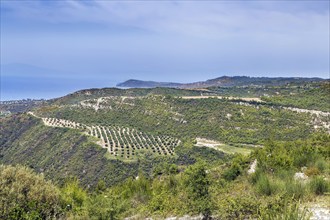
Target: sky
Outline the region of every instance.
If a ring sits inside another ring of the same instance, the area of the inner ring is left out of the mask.
[[[56,87],[61,87],[64,78],[69,87],[54,95],[60,95],[78,88],[100,87],[113,86],[118,82],[133,78],[145,80],[184,82],[201,81],[225,75],[268,76],[292,76],[329,78],[329,40],[330,36],[329,11],[329,1],[212,1],[149,1],[41,0],[1,0],[1,99],[23,97],[14,93],[18,87],[29,89],[38,87],[28,81],[40,80],[47,89],[47,83],[57,81]],[[25,88],[15,81],[24,81]],[[35,94],[42,92],[35,90]]]

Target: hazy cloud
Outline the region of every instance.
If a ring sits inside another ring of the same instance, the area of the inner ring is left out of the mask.
[[[185,80],[189,74],[189,80],[199,80],[222,75],[249,75],[316,76],[329,77],[329,1],[175,1],[82,1],[64,0],[62,1],[1,1],[1,62],[5,63],[20,62],[84,74],[91,74],[122,79],[135,78],[170,80]]]

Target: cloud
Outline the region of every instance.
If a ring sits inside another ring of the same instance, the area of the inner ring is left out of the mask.
[[[261,1],[243,2],[237,1],[231,2],[213,1],[215,2],[187,1],[149,1],[151,2],[139,1],[134,2],[128,1],[83,1],[66,0],[62,1],[3,1],[2,8],[11,10],[12,17],[19,18],[23,20],[29,19],[36,22],[59,23],[82,23],[80,22],[105,24],[109,26],[128,26],[144,29],[161,33],[184,34],[196,36],[211,36],[216,37],[227,33],[232,34],[237,34],[253,32],[272,33],[285,33],[292,31],[296,33],[308,29],[309,31],[320,30],[326,30],[329,23],[329,9],[329,2],[325,1],[283,2],[277,2],[271,1],[265,2]]]
[[[244,74],[258,73],[307,74],[311,72],[324,75],[329,73],[329,1],[160,1],[94,1],[90,0],[80,1],[67,0],[55,1],[39,1],[1,1],[1,39],[2,62],[20,62],[54,68],[58,66],[66,70],[87,74],[94,71],[100,74],[119,72],[125,78],[137,72],[146,78],[152,73],[166,74],[170,77],[176,77],[180,73],[201,75],[201,73],[217,74],[230,72]]]

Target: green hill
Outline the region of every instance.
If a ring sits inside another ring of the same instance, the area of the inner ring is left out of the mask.
[[[95,143],[95,138],[89,136],[75,129],[54,127],[48,127],[43,124],[42,120],[25,114],[21,114],[6,118],[1,119],[0,146],[0,162],[6,164],[21,164],[32,168],[38,172],[43,173],[48,178],[61,182],[68,178],[73,177],[79,178],[82,184],[86,186],[95,187],[96,183],[101,180],[105,181],[107,186],[119,183],[128,178],[137,177],[139,170],[148,176],[152,174],[154,167],[158,164],[166,162],[180,164],[189,164],[194,162],[198,158],[208,158],[212,161],[220,160],[225,156],[221,152],[210,149],[205,149],[204,153],[199,147],[189,148],[184,147],[176,151],[176,156],[167,156],[149,151],[143,151],[139,153],[138,160],[124,160],[117,158],[111,157],[107,150],[102,148]]]
[[[226,88],[216,87],[200,90],[186,90],[165,88],[120,90],[111,88],[84,90],[28,108],[30,112],[9,114],[0,117],[0,162],[1,182],[6,202],[0,203],[0,217],[5,219],[44,218],[53,214],[55,218],[110,219],[122,219],[126,217],[146,218],[150,217],[163,219],[167,217],[202,214],[205,218],[226,219],[246,219],[250,218],[273,219],[293,218],[308,219],[307,211],[316,206],[326,207],[329,189],[329,134],[330,114],[327,110],[327,86],[312,83],[300,86],[277,87],[236,87]],[[53,189],[55,197],[49,198],[35,192],[40,184],[45,184],[44,190]],[[26,204],[24,195],[33,195],[32,203]],[[26,184],[19,176],[24,177],[31,185]],[[21,200],[14,200],[14,195],[20,196]],[[25,167],[32,168],[37,175]],[[52,182],[45,182],[43,178]]]

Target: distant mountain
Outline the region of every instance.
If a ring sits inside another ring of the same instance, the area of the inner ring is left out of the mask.
[[[217,87],[221,86],[221,87],[244,86],[263,86],[270,85],[274,86],[285,85],[289,83],[298,83],[296,84],[307,82],[313,82],[311,81],[317,82],[324,81],[324,79],[320,78],[287,77],[259,77],[237,76],[224,76],[204,81],[189,83],[185,84],[177,83],[155,82],[151,81],[131,80],[126,81],[122,83],[116,85],[121,87],[142,88],[167,87],[172,87],[188,89],[199,88],[213,87]]]
[[[289,83],[295,83],[297,84],[307,82],[315,82],[324,81],[324,79],[320,78],[313,78],[291,77],[259,77],[237,76],[232,76],[234,77],[227,76],[223,76],[217,78],[199,82],[184,84],[179,87],[182,88],[200,88],[213,87],[217,87],[221,86],[221,87],[244,86],[265,86],[270,85],[274,86],[285,85]]]
[[[123,87],[140,88],[147,88],[164,87],[178,87],[182,85],[184,85],[179,83],[165,82],[145,81],[132,79],[131,79],[121,83],[117,84],[118,87]]]

